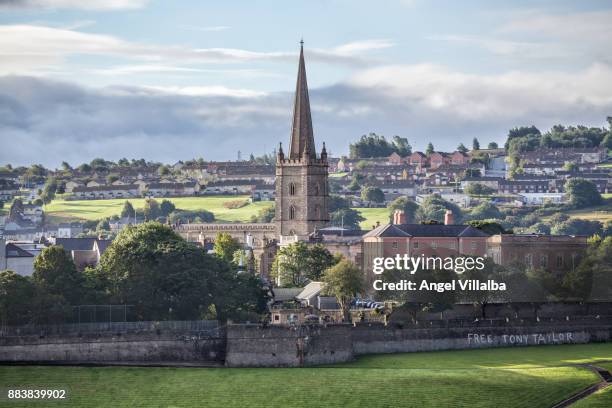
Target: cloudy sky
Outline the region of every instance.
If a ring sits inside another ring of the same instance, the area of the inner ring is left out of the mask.
[[[65,159],[74,165],[98,157],[116,160],[122,157],[172,162],[196,157],[233,160],[241,150],[243,157],[272,151],[279,141],[288,142],[300,37],[304,38],[316,142],[326,141],[333,155],[346,154],[349,142],[368,132],[407,137],[415,149],[423,149],[430,140],[439,150],[451,150],[477,136],[483,145],[491,141],[503,142],[510,127],[533,124],[544,130],[557,123],[603,126],[612,111],[612,4],[608,1],[516,1],[512,2],[419,0],[358,1],[354,0],[267,1],[105,0],[0,0],[0,164],[44,164],[55,168]]]

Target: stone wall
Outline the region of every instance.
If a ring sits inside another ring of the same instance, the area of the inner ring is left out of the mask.
[[[217,337],[201,336],[196,333],[160,332],[143,332],[139,333],[123,334],[99,333],[95,334],[34,336],[0,337],[0,362],[69,362],[82,363],[141,362],[145,363],[166,362],[177,362],[210,363],[223,361],[225,341],[224,337]]]
[[[273,326],[263,327],[256,325],[231,325],[227,327],[226,366],[231,367],[294,367],[327,364],[352,360],[353,356],[351,338],[351,326],[347,325],[286,327]]]
[[[412,328],[400,328],[378,324],[321,326],[303,327],[268,327],[237,325],[227,327],[227,346],[226,367],[296,367],[328,364],[351,361],[357,355],[370,354],[466,349],[559,344],[575,344],[612,341],[612,324],[606,321],[601,323],[579,324],[575,322],[519,326],[511,325],[496,327]]]
[[[575,344],[595,342],[606,342],[612,340],[612,325],[592,326],[579,326],[569,324],[559,325],[488,327],[439,328],[431,329],[408,329],[386,328],[374,326],[357,326],[352,332],[352,340],[354,355],[407,352],[504,347],[563,344]]]
[[[351,361],[356,355],[369,354],[542,345],[559,344],[573,344],[612,341],[612,319],[594,318],[573,321],[535,322],[517,321],[513,324],[504,320],[447,327],[442,325],[425,328],[421,325],[409,327],[375,324],[312,326],[288,327],[284,326],[230,325],[224,330],[210,331],[147,330],[124,333],[115,332],[5,335],[0,336],[0,362],[108,363],[133,362],[146,364],[186,362],[194,364],[224,363],[228,367],[293,367],[312,366]]]

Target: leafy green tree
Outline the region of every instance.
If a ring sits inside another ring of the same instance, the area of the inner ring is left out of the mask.
[[[331,194],[328,199],[328,207],[330,212],[337,211],[335,210],[342,209],[346,209],[350,208],[350,201],[347,199],[341,196],[333,194]]]
[[[133,206],[130,202],[126,200],[122,208],[121,214],[120,214],[122,218],[135,218],[136,214],[135,210]]]
[[[487,196],[492,194],[496,191],[494,189],[485,185],[481,183],[470,183],[465,189],[465,193],[472,196]]]
[[[610,131],[609,131],[607,135],[602,139],[601,146],[608,149],[608,150],[612,150],[612,130]]]
[[[61,164],[61,169],[66,172],[72,172],[73,169],[69,163],[65,161],[64,160]]]
[[[159,203],[154,199],[150,198],[148,198],[145,200],[143,212],[147,220],[156,220],[161,214]]]
[[[498,149],[498,144],[495,142],[490,142],[487,147],[489,149]]]
[[[467,153],[468,151],[467,147],[462,143],[461,143],[457,146],[456,150],[459,152],[463,153]]]
[[[576,208],[582,208],[592,206],[599,205],[604,201],[595,184],[588,180],[577,178],[570,178],[565,184],[565,191],[569,197],[569,203]]]
[[[472,150],[480,150],[480,144],[477,138],[475,137],[474,136],[472,143]]]
[[[427,156],[429,156],[435,151],[434,146],[431,142],[429,142],[426,148],[426,150],[425,152]]]
[[[138,318],[146,320],[179,319],[197,319],[207,310],[213,300],[211,285],[214,278],[215,268],[219,265],[212,256],[207,255],[203,250],[185,241],[170,228],[156,222],[148,222],[134,226],[129,226],[122,231],[102,255],[100,262],[100,268],[103,274],[102,281],[108,280],[110,298],[115,303],[134,305],[134,310]]]
[[[578,165],[576,163],[572,162],[566,162],[563,167],[565,171],[573,172],[577,172],[579,169]]]
[[[272,277],[283,287],[300,287],[304,285],[309,281],[316,281],[320,279],[323,271],[336,263],[336,260],[330,252],[321,244],[317,244],[310,246],[303,242],[296,242],[296,243],[283,247],[279,250],[273,263],[272,270]]]
[[[347,186],[348,190],[353,191],[357,191],[361,189],[362,188],[360,183],[357,178],[353,178],[350,184]]]
[[[47,204],[51,202],[55,197],[56,192],[57,188],[57,181],[54,177],[50,177],[45,184],[42,191],[41,198],[45,204]]]
[[[364,186],[361,191],[361,199],[368,202],[381,203],[385,202],[385,197],[383,192],[380,188],[368,186]]]
[[[333,226],[339,227],[343,227],[349,229],[358,229],[361,222],[365,221],[365,219],[360,212],[354,209],[350,208],[340,208],[330,213],[330,221]]]
[[[66,299],[70,304],[78,304],[82,293],[82,277],[77,270],[75,265],[69,254],[66,252],[62,246],[53,245],[42,250],[40,254],[34,259],[34,271],[32,277],[34,282],[52,295],[59,295]]]
[[[414,201],[407,197],[398,197],[388,205],[390,223],[393,219],[393,215],[397,209],[403,211],[406,217],[406,223],[414,223],[418,206]]]
[[[106,177],[106,181],[109,185],[119,180],[119,176],[115,174],[110,174]]]
[[[586,220],[574,218],[551,226],[551,234],[556,235],[583,235],[590,236],[601,233],[603,225],[600,221],[592,220]]]
[[[326,270],[323,275],[323,281],[325,285],[325,292],[330,295],[335,296],[341,308],[343,315],[343,320],[347,322],[350,321],[350,304],[353,298],[364,291],[364,278],[363,273],[355,264],[343,258],[340,262]]]
[[[160,215],[166,217],[176,209],[175,205],[169,200],[165,199],[161,201],[160,208]]]
[[[19,275],[12,271],[7,270],[0,272],[0,320],[3,325],[15,325],[26,324],[30,322],[33,316],[33,306],[32,301],[35,295],[36,291],[35,287],[30,278]]]
[[[213,251],[216,255],[230,264],[234,258],[234,253],[242,248],[242,246],[238,240],[234,238],[228,233],[223,232],[216,235]]]
[[[502,215],[499,209],[494,205],[489,202],[483,202],[477,206],[472,208],[470,212],[470,218],[475,220],[496,219],[502,218]]]
[[[420,222],[435,221],[440,222],[444,222],[444,218],[447,210],[450,210],[453,214],[455,223],[460,223],[463,217],[461,210],[457,205],[443,199],[437,195],[430,195],[425,199],[416,212],[416,219]]]
[[[250,221],[253,223],[267,223],[272,222],[275,216],[275,207],[273,206],[269,206],[271,207],[266,207],[259,209],[257,215],[252,215]]]
[[[412,147],[409,143],[407,138],[403,138],[397,135],[393,136],[393,142],[392,142],[395,152],[399,155],[403,157],[410,155],[412,152]]]
[[[171,223],[178,223],[176,222],[185,223],[189,222],[204,223],[209,223],[215,221],[214,215],[212,212],[205,210],[190,211],[184,210],[174,210],[168,217],[168,221]]]
[[[167,166],[163,165],[158,168],[158,174],[161,176],[166,176],[170,174],[171,173],[169,168]]]

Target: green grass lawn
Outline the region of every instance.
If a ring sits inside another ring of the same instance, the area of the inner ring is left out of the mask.
[[[597,220],[603,223],[607,221],[612,220],[612,203],[609,202],[601,206],[593,207],[583,209],[564,212],[572,218],[577,218],[589,220]],[[608,194],[602,195],[606,198],[612,198],[612,195]]]
[[[360,223],[360,227],[365,230],[369,230],[372,229],[372,226],[379,222],[382,224],[387,224],[389,221],[389,210],[386,208],[353,208],[356,210],[366,219]]]
[[[289,369],[158,368],[0,366],[0,387],[25,387],[66,388],[70,389],[70,399],[64,403],[45,402],[8,404],[0,398],[0,405],[20,407],[30,406],[109,407],[251,407],[399,407],[547,407],[598,381],[598,377],[588,369],[566,366],[570,363],[612,359],[612,344],[598,344],[421,353],[371,356],[362,357],[355,362],[332,367]]]
[[[607,388],[600,390],[584,399],[579,401],[575,403],[572,407],[579,408],[608,408],[612,407],[612,386],[608,386]]]
[[[217,222],[248,222],[252,215],[256,215],[260,209],[274,205],[273,201],[265,201],[255,202],[241,208],[233,209],[225,208],[223,204],[228,201],[241,200],[247,200],[249,196],[208,196],[204,197],[190,197],[168,198],[178,209],[187,210],[207,210],[213,212]],[[88,220],[95,220],[120,214],[125,199],[110,199],[108,200],[85,200],[71,201],[55,200],[46,206],[45,210],[49,220],[53,223],[69,221]],[[142,209],[144,205],[144,198],[128,199],[135,207],[137,211]]]

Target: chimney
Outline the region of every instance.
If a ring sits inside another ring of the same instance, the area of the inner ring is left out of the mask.
[[[453,225],[454,223],[454,218],[453,214],[451,210],[447,210],[445,214],[444,221],[444,225]]]
[[[397,225],[406,224],[406,216],[404,211],[402,210],[396,210],[393,215],[393,224]]]

